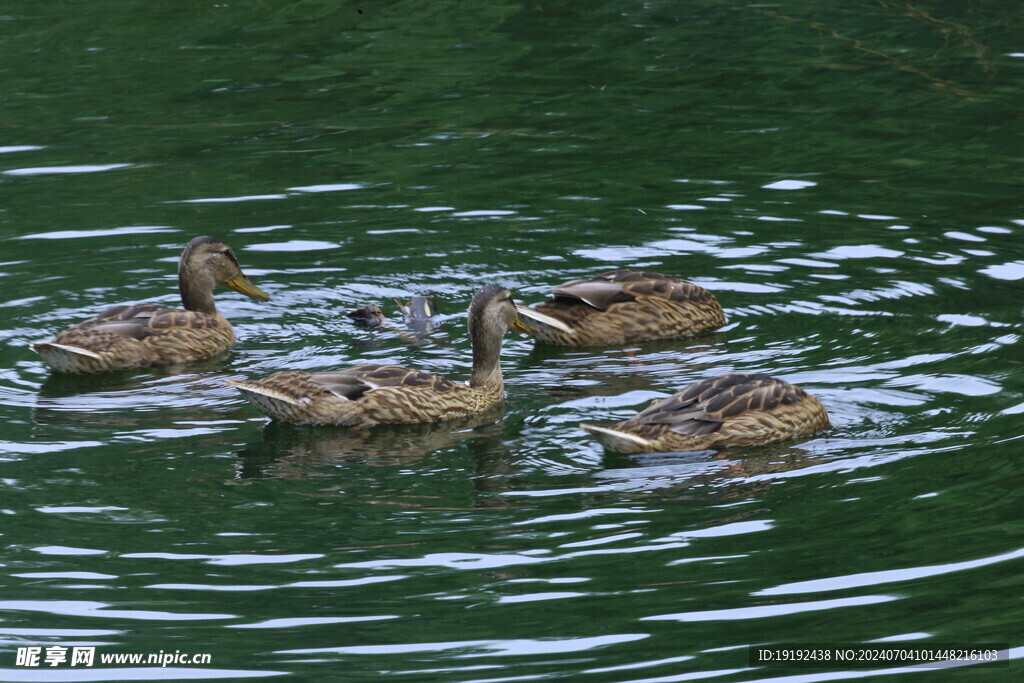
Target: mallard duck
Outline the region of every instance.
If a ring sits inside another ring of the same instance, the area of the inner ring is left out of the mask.
[[[212,293],[216,286],[223,285],[255,299],[266,301],[270,297],[245,277],[230,247],[222,241],[206,236],[193,238],[187,245],[180,258],[178,271],[179,287],[184,310],[168,308],[154,303],[113,306],[94,317],[60,332],[53,340],[32,343],[31,347],[57,372],[85,374],[103,373],[144,366],[178,364],[215,355],[229,348],[236,341],[230,322],[217,312]]]
[[[799,387],[780,379],[760,374],[728,374],[695,383],[668,398],[658,400],[632,418],[609,427],[581,424],[581,428],[592,434],[609,450],[621,453],[634,453],[664,451],[689,451],[773,442],[830,428],[829,417],[820,401]]]
[[[396,365],[360,364],[343,370],[322,372],[282,371],[255,381],[227,379],[226,383],[238,389],[252,404],[275,420],[304,424],[362,425],[435,422],[478,413],[503,400],[504,391],[499,356],[504,333],[511,328],[526,330],[520,323],[510,291],[498,285],[486,285],[475,294],[468,309],[467,320],[473,351],[472,375],[468,385],[447,378]]]
[[[677,277],[653,272],[624,269],[606,272],[589,279],[569,281],[552,289],[553,299],[531,308],[519,306],[521,316],[530,320],[529,325],[535,329],[534,337],[540,343],[573,346],[607,345],[683,336],[714,329],[725,324],[725,317],[721,306],[714,296],[704,288]],[[550,324],[552,318],[568,326],[569,332]]]

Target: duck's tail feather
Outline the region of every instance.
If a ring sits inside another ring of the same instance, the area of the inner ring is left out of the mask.
[[[30,344],[30,348],[45,358],[51,354],[56,354],[61,355],[68,354],[87,357],[95,359],[99,359],[100,355],[94,352],[84,348],[53,342],[35,342]]]
[[[521,317],[540,324],[555,328],[569,335],[574,335],[575,331],[569,326],[556,318],[540,312],[535,309],[520,304],[516,304],[516,308]],[[526,327],[529,327],[529,323],[526,323]]]
[[[257,408],[272,418],[284,420],[290,420],[295,414],[297,409],[303,406],[303,402],[278,390],[247,380],[228,379],[223,382],[239,390],[245,398]]]
[[[237,389],[248,398],[256,396],[290,405],[297,406],[302,405],[299,400],[280,391],[269,387],[264,386],[256,382],[246,380],[226,379],[224,383]]]
[[[104,370],[103,359],[100,354],[84,348],[53,342],[43,342],[30,343],[30,348],[38,354],[46,364],[58,372],[73,373],[90,373]]]
[[[582,423],[578,427],[594,436],[606,449],[620,453],[640,453],[653,451],[656,445],[648,439],[623,431]]]

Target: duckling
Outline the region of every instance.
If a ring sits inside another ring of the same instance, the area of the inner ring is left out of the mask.
[[[372,329],[377,329],[386,325],[387,320],[381,308],[375,303],[370,303],[366,304],[346,313],[346,315],[360,325]]]
[[[94,317],[61,331],[53,340],[35,342],[30,345],[55,372],[78,374],[97,374],[145,366],[177,364],[213,356],[231,347],[236,339],[231,325],[216,309],[213,297],[214,287],[223,285],[255,299],[266,301],[270,297],[245,277],[229,245],[208,235],[191,239],[180,257],[178,272],[179,288],[184,310],[168,308],[154,303],[112,306]]]
[[[799,387],[780,379],[761,374],[727,374],[693,384],[666,399],[659,399],[632,418],[609,427],[581,424],[581,428],[590,433],[609,450],[625,454],[664,451],[689,451],[768,443],[828,429],[831,425],[825,409],[819,400]]]
[[[397,299],[393,300],[407,322],[428,322],[439,314],[434,297],[430,296],[413,296],[406,304]],[[387,318],[378,304],[370,302],[346,313],[346,315],[360,325],[374,329],[380,328],[387,325]]]
[[[274,420],[303,424],[361,425],[436,422],[479,413],[504,400],[504,387],[499,358],[503,337],[508,329],[528,330],[520,323],[510,290],[491,283],[475,293],[468,310],[467,323],[472,344],[473,360],[471,377],[468,384],[402,366],[379,364],[359,364],[343,370],[322,372],[282,371],[258,380],[226,380],[227,384],[236,388],[255,406]]]
[[[519,312],[535,330],[534,336],[538,343],[573,346],[609,345],[690,335],[718,328],[726,323],[725,315],[717,299],[706,289],[677,277],[653,272],[623,269],[606,272],[591,278],[567,282],[552,289],[553,299],[533,307],[519,306]],[[568,332],[550,324],[552,318],[569,328]]]

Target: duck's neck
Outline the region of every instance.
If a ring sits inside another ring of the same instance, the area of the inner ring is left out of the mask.
[[[183,261],[179,266],[179,288],[183,305],[185,309],[212,315],[217,313],[213,296],[214,283],[212,278],[204,271],[197,270],[192,263]]]
[[[473,350],[473,362],[471,378],[469,383],[470,387],[492,393],[503,394],[503,378],[499,360],[503,334],[487,329],[478,324],[471,327],[470,333]]]

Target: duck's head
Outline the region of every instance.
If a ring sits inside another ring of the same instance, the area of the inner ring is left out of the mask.
[[[507,288],[494,284],[488,284],[477,291],[470,304],[468,312],[468,323],[469,331],[474,343],[481,342],[486,339],[501,338],[508,329],[523,329],[511,292]]]
[[[530,335],[534,334],[535,330],[526,320],[533,321],[557,328],[569,334],[574,334],[573,330],[562,322],[556,319],[515,302],[509,290],[499,285],[490,284],[485,286],[478,291],[471,302],[468,315],[472,334],[475,318],[479,327],[492,326],[488,329],[501,330],[500,335],[510,329]],[[489,316],[492,322],[485,323]]]
[[[184,304],[187,296],[199,294],[196,290],[207,289],[211,292],[214,287],[223,285],[252,298],[264,301],[269,300],[269,295],[255,285],[244,275],[230,246],[221,241],[209,236],[201,236],[193,239],[186,245],[179,262],[179,280]]]
[[[503,337],[506,331],[521,325],[515,303],[509,290],[499,285],[489,284],[481,288],[474,296],[469,307],[467,320],[473,351],[473,370],[469,386],[500,394],[503,390],[503,380],[499,362],[499,356]]]

